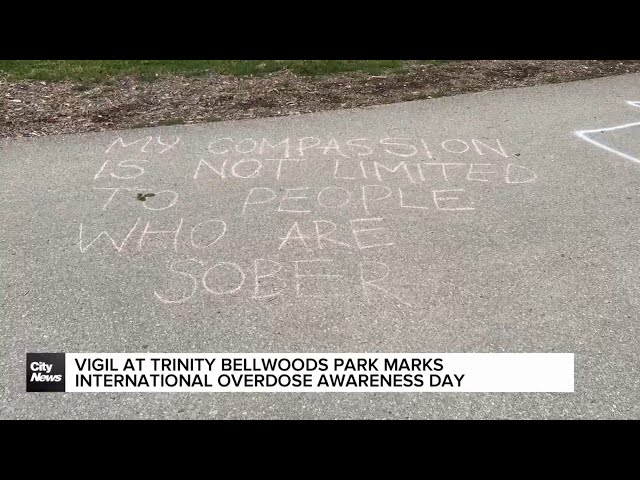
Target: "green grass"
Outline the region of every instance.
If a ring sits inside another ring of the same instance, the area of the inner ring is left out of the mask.
[[[442,61],[424,60],[417,61],[389,60],[58,60],[54,61],[12,60],[0,60],[0,75],[6,76],[11,80],[71,81],[86,82],[107,82],[119,77],[132,75],[148,80],[169,74],[180,74],[190,76],[200,75],[212,72],[237,76],[250,75],[260,75],[284,69],[288,69],[300,75],[323,75],[350,72],[361,72],[373,75],[406,71],[409,63],[442,63]]]

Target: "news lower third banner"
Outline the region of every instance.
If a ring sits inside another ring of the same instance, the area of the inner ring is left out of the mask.
[[[574,354],[562,353],[284,353],[27,353],[26,366],[27,392],[194,392],[271,392],[275,393],[320,392],[370,393],[379,392],[413,393],[423,392],[574,392]]]

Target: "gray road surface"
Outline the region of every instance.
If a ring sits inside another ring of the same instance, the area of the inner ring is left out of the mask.
[[[0,418],[640,418],[640,242],[640,107],[626,102],[640,100],[640,74],[580,82],[482,93],[370,108],[288,117],[0,142],[1,214],[1,299]],[[569,352],[576,354],[576,391],[572,394],[42,394],[25,393],[25,352]],[[593,130],[588,142],[574,132]]]

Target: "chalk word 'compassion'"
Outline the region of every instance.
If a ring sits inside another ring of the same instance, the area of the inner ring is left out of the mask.
[[[236,139],[229,137],[215,139],[208,144],[207,152],[216,155],[246,154],[259,155],[270,155],[277,154],[288,158],[292,156],[304,157],[311,154],[336,155],[346,158],[354,158],[384,153],[400,157],[411,157],[421,155],[431,159],[438,153],[445,152],[455,154],[472,153],[476,155],[483,156],[490,153],[508,158],[507,153],[498,139],[486,140],[472,139],[468,141],[460,139],[448,139],[435,143],[422,139],[415,139],[403,137],[393,137],[378,139],[362,138],[339,140],[333,138],[321,138],[310,136],[294,139],[287,138],[278,141],[274,141],[264,138],[257,140],[252,138]]]

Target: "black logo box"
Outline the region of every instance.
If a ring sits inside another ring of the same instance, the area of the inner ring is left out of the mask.
[[[26,353],[26,392],[65,392],[65,353]]]

